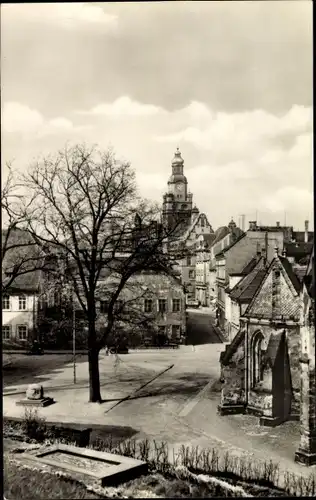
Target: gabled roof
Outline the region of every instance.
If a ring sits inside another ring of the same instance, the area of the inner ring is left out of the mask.
[[[298,314],[298,304],[296,299],[300,293],[301,285],[291,266],[290,262],[284,257],[278,256],[273,259],[261,278],[260,283],[255,292],[243,316],[250,317],[254,316],[259,317],[272,318],[274,314],[280,315],[286,317],[291,317]],[[292,288],[293,299],[280,302],[280,311],[276,313],[274,311],[272,298],[273,290],[273,278],[272,271],[274,268],[276,263],[280,263],[283,269],[281,272],[287,282],[290,289]],[[262,301],[257,303],[257,298],[262,294]]]
[[[250,302],[254,296],[266,274],[265,262],[262,256],[254,268],[239,282],[235,286],[230,293],[231,299],[240,302]]]
[[[314,301],[315,297],[315,278],[314,257],[314,245],[313,247],[309,262],[307,269],[306,275],[303,280],[308,292],[309,295]]]
[[[41,271],[39,270],[34,271],[15,277],[15,278],[5,293],[10,294],[10,293],[27,292],[38,292],[39,290],[41,275]],[[4,277],[3,280],[3,288],[10,281],[11,277]]]
[[[293,271],[297,277],[300,282],[301,283],[302,283],[304,278],[306,274],[307,269],[307,265],[295,265],[294,263],[293,267]]]
[[[241,274],[246,276],[247,275],[254,269],[259,261],[258,260],[256,257],[253,257],[246,265],[243,269],[242,268]],[[262,258],[258,259],[261,261]]]
[[[229,234],[230,232],[229,228],[226,226],[222,226],[216,230],[214,234],[215,234],[215,238],[213,244],[215,244]]]
[[[204,217],[210,226],[211,231],[213,231],[212,227],[207,218],[206,214],[202,213],[200,213],[189,227],[184,233],[181,237],[181,239],[186,240],[187,240],[191,233],[194,229],[201,217]]]
[[[244,340],[245,336],[245,330],[241,328],[235,336],[230,344],[226,345],[225,350],[226,351],[221,352],[220,357],[220,363],[223,365],[227,365],[239,346]]]
[[[246,234],[247,233],[243,232],[238,236],[236,237],[235,241],[232,242],[226,247],[214,256],[216,257],[220,256],[224,256],[224,253],[230,249],[238,242],[243,239],[246,235]]]
[[[279,256],[280,257],[278,257],[291,281],[296,291],[299,293],[301,288],[301,285],[298,278],[294,272],[291,264],[288,260],[287,258]]]
[[[202,239],[204,244],[204,248],[209,248],[211,247],[213,242],[215,238],[215,234],[213,233],[209,234],[201,234],[197,240],[198,242],[201,238]]]

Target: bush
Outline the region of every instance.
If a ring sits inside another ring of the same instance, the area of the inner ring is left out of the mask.
[[[38,416],[38,410],[33,408],[26,408],[25,411],[23,423],[23,428],[27,436],[31,439],[41,442],[45,440],[46,436],[46,431],[45,418]]]

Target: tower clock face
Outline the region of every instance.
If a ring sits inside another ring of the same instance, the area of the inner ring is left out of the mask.
[[[176,188],[178,192],[181,192],[182,190],[182,183],[181,185],[180,183],[176,185]]]

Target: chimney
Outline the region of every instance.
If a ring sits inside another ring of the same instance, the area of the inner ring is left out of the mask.
[[[259,261],[261,257],[261,252],[260,243],[258,240],[257,244],[257,248],[256,253],[257,257],[257,261]]]
[[[240,217],[242,217],[241,220],[241,224],[242,228],[241,226],[242,231],[245,231],[245,216],[244,214]]]
[[[276,223],[277,228],[278,227],[280,227],[280,222],[278,220]]]
[[[257,221],[249,221],[249,230],[256,230],[257,225]]]
[[[275,251],[275,257],[278,257],[279,253],[278,247],[276,245],[274,249]]]
[[[307,220],[305,220],[305,227],[304,242],[307,243],[308,243],[308,231],[309,221]]]
[[[287,255],[286,251],[286,248],[284,247],[282,253],[282,255],[285,259]]]

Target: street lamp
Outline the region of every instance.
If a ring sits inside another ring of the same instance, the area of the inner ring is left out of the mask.
[[[72,327],[73,347],[73,376],[74,384],[76,384],[76,318],[75,307],[74,292],[72,293],[73,317]]]

